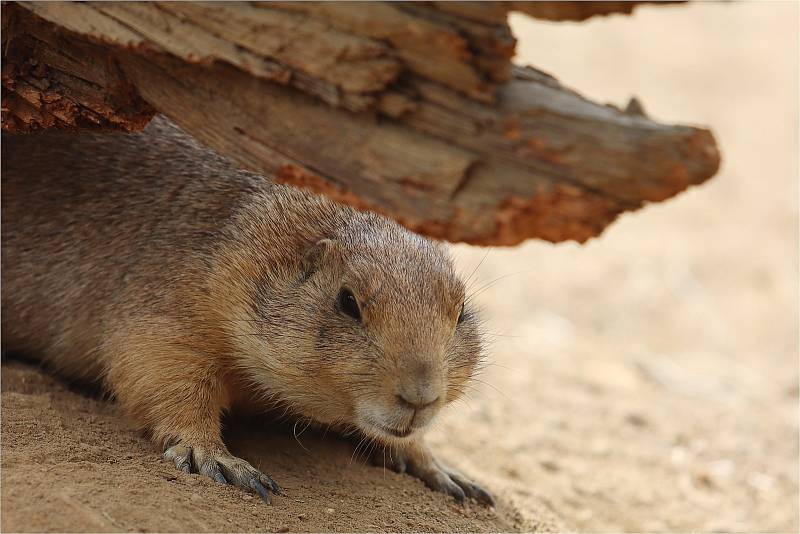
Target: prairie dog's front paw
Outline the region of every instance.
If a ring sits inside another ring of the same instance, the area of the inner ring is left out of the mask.
[[[393,448],[376,451],[372,458],[375,465],[391,469],[399,473],[407,473],[421,480],[431,489],[451,495],[459,502],[463,502],[468,498],[472,498],[481,503],[490,506],[494,506],[495,502],[491,494],[480,486],[456,471],[448,468],[441,464],[424,444],[414,444],[405,449],[397,450]]]
[[[224,446],[216,445],[191,445],[181,442],[167,448],[163,455],[165,459],[174,463],[177,468],[187,473],[197,473],[207,476],[220,483],[234,485],[255,492],[266,502],[270,502],[270,493],[281,494],[282,490],[270,476],[262,473],[246,461],[230,454]]]

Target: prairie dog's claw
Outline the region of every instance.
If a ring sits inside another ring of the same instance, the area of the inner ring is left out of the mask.
[[[474,499],[480,503],[489,506],[495,506],[495,502],[494,499],[490,493],[478,485],[472,482],[461,475],[453,471],[445,470],[446,473],[450,478],[454,482],[462,489],[466,496]]]
[[[256,478],[251,478],[249,481],[250,488],[256,492],[260,496],[262,500],[268,503],[270,502],[270,499],[268,491]]]
[[[469,497],[482,504],[489,506],[495,506],[495,500],[490,493],[461,474],[442,465],[424,445],[414,445],[405,450],[379,451],[372,457],[372,464],[391,469],[399,473],[407,473],[423,481],[430,489],[451,495],[458,502],[464,504]]]
[[[164,459],[171,461],[175,464],[176,468],[183,472],[188,474],[192,472],[191,468],[192,448],[187,446],[176,445],[167,449],[164,454]]]
[[[179,443],[166,449],[163,456],[167,460],[173,462],[177,468],[187,473],[197,473],[207,476],[219,483],[233,485],[257,493],[265,503],[270,503],[270,492],[276,494],[282,494],[282,490],[270,476],[262,473],[246,461],[231,454],[222,447],[211,447],[190,446]]]
[[[260,482],[266,486],[273,493],[277,495],[284,495],[283,489],[273,480],[270,476],[262,474],[261,477]]]

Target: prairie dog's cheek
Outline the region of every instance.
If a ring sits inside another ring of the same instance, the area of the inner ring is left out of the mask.
[[[315,350],[319,353],[323,353],[330,349],[330,345],[331,335],[332,330],[329,325],[322,323],[318,328],[316,334],[314,346]]]

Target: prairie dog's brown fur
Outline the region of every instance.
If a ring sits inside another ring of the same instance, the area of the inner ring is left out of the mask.
[[[179,468],[258,491],[264,498],[280,489],[270,478],[227,451],[220,436],[220,414],[227,409],[287,406],[293,413],[326,424],[355,429],[392,448],[393,463],[441,491],[491,502],[485,491],[438,463],[422,444],[422,430],[442,406],[459,396],[479,360],[481,344],[475,318],[464,302],[464,288],[441,245],[424,239],[379,216],[361,212],[242,171],[197,144],[164,118],[156,118],[142,134],[49,133],[2,137],[2,349],[29,353],[70,377],[101,381]]]

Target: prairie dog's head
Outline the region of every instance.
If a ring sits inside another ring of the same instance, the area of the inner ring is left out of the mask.
[[[342,230],[308,245],[289,279],[263,282],[252,297],[251,318],[237,323],[253,325],[239,336],[239,363],[264,394],[284,402],[297,413],[323,423],[355,427],[367,435],[388,444],[415,439],[444,405],[459,397],[481,358],[481,341],[477,319],[465,297],[465,286],[456,275],[444,247],[410,232],[379,216],[360,213]]]

